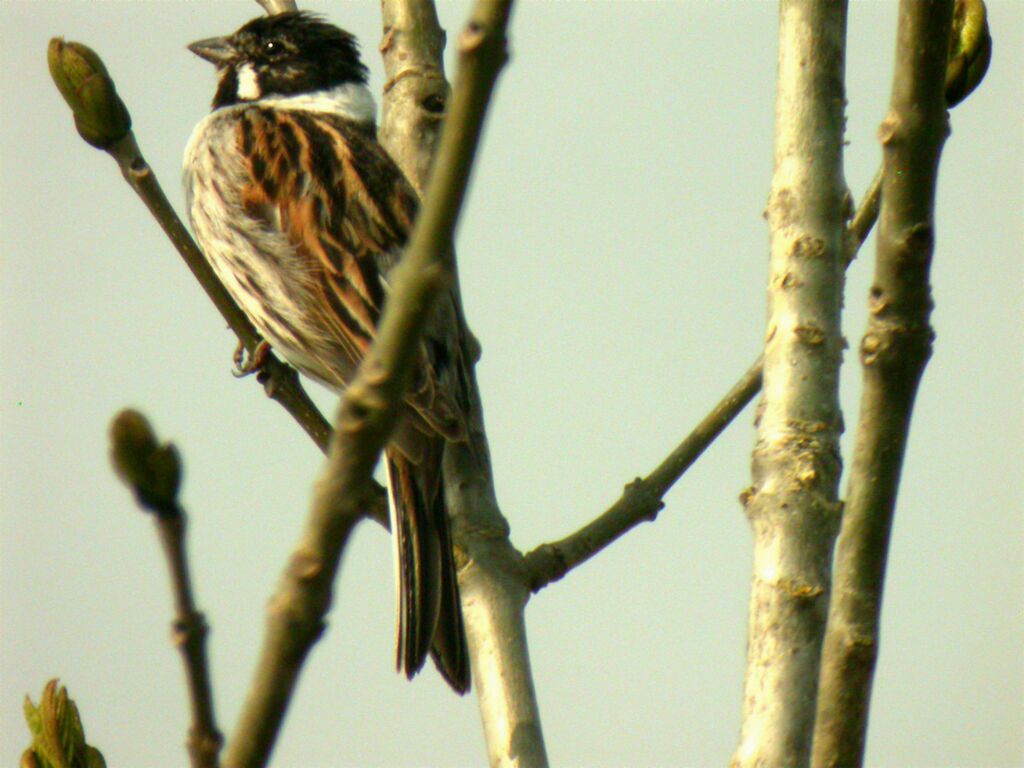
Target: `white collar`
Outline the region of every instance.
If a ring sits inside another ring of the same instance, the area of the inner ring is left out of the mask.
[[[292,109],[337,114],[359,122],[376,122],[376,106],[374,98],[366,85],[355,83],[348,83],[337,87],[293,96],[281,96],[269,95],[253,102],[244,102],[237,106],[253,104],[281,109]]]

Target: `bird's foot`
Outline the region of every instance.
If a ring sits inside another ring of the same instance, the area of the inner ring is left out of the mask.
[[[261,341],[252,353],[248,354],[243,343],[239,342],[233,355],[234,368],[232,372],[235,377],[240,378],[261,372],[270,351],[270,345],[265,341]]]

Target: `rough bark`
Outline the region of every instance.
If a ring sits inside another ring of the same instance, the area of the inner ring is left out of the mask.
[[[849,204],[842,172],[846,3],[833,0],[783,0],[780,13],[775,169],[768,208],[771,248],[763,390],[757,421],[758,435],[752,461],[753,485],[742,496],[754,536],[754,563],[750,603],[743,722],[733,766],[804,766],[809,762],[821,641],[826,619],[830,558],[838,514],[837,487],[841,464],[838,443],[841,427],[837,383],[842,347],[840,316],[845,250],[844,221]]]

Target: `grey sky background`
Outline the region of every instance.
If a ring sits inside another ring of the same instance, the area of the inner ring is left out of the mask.
[[[88,43],[103,55],[131,112],[141,146],[179,209],[181,151],[214,92],[213,70],[183,49],[190,40],[231,31],[261,11],[253,2],[5,2],[0,5],[0,243],[2,248],[0,406],[0,764],[14,765],[27,740],[20,701],[60,675],[83,710],[88,736],[115,766],[185,765],[186,699],[178,655],[169,645],[170,595],[154,529],[108,470],[105,429],[116,409],[139,406],[184,453],[191,551],[200,603],[213,627],[210,648],[220,724],[232,729],[260,642],[266,601],[297,535],[321,456],[296,425],[252,383],[229,375],[233,338],[109,158],[80,141],[46,70],[45,43],[54,34]],[[525,550],[573,531],[616,500],[624,483],[650,471],[757,357],[764,326],[767,230],[762,217],[772,166],[776,6],[767,2],[519,3],[512,25],[512,60],[500,83],[457,241],[468,317],[485,350],[479,369],[500,501],[517,546]],[[936,346],[919,395],[895,524],[868,749],[870,766],[1024,766],[1024,355],[1024,173],[1020,79],[1024,66],[1024,2],[989,0],[995,58],[984,86],[955,111],[941,169],[934,278]],[[533,599],[527,611],[532,657],[551,761],[560,766],[721,765],[727,763],[739,730],[751,539],[737,496],[748,483],[753,413],[748,409],[670,494],[661,516]],[[411,685],[393,671],[393,588],[387,535],[370,523],[359,530],[345,560],[331,627],[311,656],[274,757],[276,766],[471,766],[486,761],[475,698],[456,699],[430,668]],[[880,161],[875,132],[889,100],[896,2],[852,2],[849,34],[847,181],[858,200]],[[379,7],[371,2],[307,2],[362,38],[375,92],[381,87]],[[852,351],[859,345],[875,245],[871,239],[850,271],[844,327]],[[843,378],[847,460],[860,390],[857,355],[849,352]],[[468,5],[442,2],[441,19],[454,40]],[[333,398],[314,392],[328,412]]]

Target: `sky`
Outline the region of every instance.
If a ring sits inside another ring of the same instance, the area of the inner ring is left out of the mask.
[[[255,3],[5,1],[0,4],[0,616],[0,764],[13,765],[27,742],[20,701],[58,675],[82,709],[88,736],[113,765],[180,766],[188,718],[180,660],[168,641],[172,601],[155,531],[108,468],[106,433],[111,416],[126,405],[142,409],[184,456],[190,546],[198,599],[212,627],[210,650],[219,725],[232,730],[260,643],[267,599],[298,535],[322,457],[296,425],[255,383],[229,374],[235,340],[109,158],[81,142],[46,70],[45,44],[55,34],[88,43],[102,54],[131,112],[139,144],[180,211],[180,154],[214,92],[213,71],[183,48],[192,40],[232,31],[261,11]],[[512,59],[498,86],[457,239],[466,314],[485,351],[478,368],[499,498],[516,546],[524,551],[574,531],[617,499],[625,483],[652,470],[757,357],[764,331],[768,241],[763,212],[772,175],[776,4],[752,0],[581,3],[533,0],[517,4],[511,27]],[[1024,68],[1024,2],[989,0],[994,56],[986,82],[954,114],[939,177],[934,285],[936,344],[918,396],[896,512],[866,764],[904,768],[1024,765],[1024,172],[1020,75]],[[668,495],[663,513],[534,598],[526,609],[531,653],[550,762],[562,766],[725,765],[737,741],[740,713],[752,539],[737,496],[750,482],[753,410],[749,408]],[[276,766],[471,766],[486,761],[475,699],[454,697],[431,668],[410,684],[394,672],[390,544],[379,526],[361,526],[346,555],[330,628],[308,661],[273,759]],[[850,4],[846,181],[858,200],[879,165],[878,129],[891,84],[896,3],[888,0]],[[361,37],[375,92],[382,84],[379,5],[371,2],[303,3]],[[860,343],[874,252],[872,237],[850,269],[843,326],[851,351]],[[847,464],[860,391],[859,362],[850,351],[841,378]],[[442,1],[438,13],[453,40],[469,5]],[[333,396],[309,385],[328,414]]]

